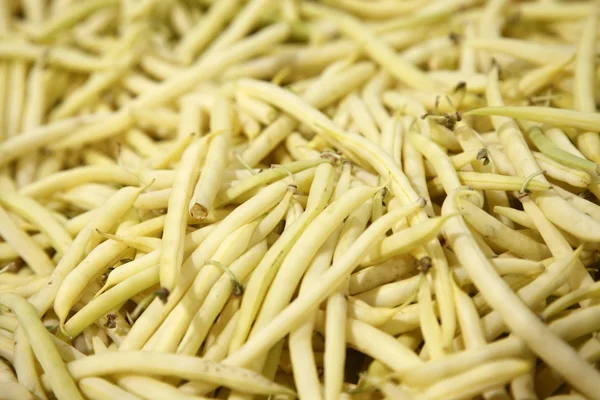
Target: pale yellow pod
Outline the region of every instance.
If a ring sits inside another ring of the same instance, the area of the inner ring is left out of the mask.
[[[15,354],[14,349],[14,342],[13,338],[4,335],[0,335],[0,356],[12,364],[14,363]],[[11,294],[4,294],[7,295],[13,295]]]
[[[358,300],[363,301],[372,306],[381,307],[395,307],[403,304],[416,295],[421,279],[421,275],[416,275],[382,285],[354,296]]]
[[[21,327],[25,332],[37,359],[48,378],[53,391],[58,399],[83,399],[53,343],[46,329],[39,318],[34,307],[23,298],[15,295],[7,294],[0,294],[0,303],[11,309],[19,321]]]
[[[24,101],[26,93],[27,64],[18,60],[16,60],[9,63],[7,93],[6,116],[6,125],[4,129],[7,136],[10,137],[17,135],[22,129],[22,121],[24,109]]]
[[[454,286],[457,309],[457,313],[462,333],[462,338],[467,349],[475,349],[483,347],[487,344],[483,330],[480,323],[480,317],[475,305],[469,296],[459,288]],[[503,387],[495,387],[485,391],[483,395],[490,398],[499,397],[508,397],[508,395]]]
[[[153,210],[166,209],[172,192],[172,188],[166,188],[147,192],[140,195],[134,204],[134,208],[141,210]]]
[[[555,180],[564,182],[575,187],[586,188],[592,183],[592,179],[589,174],[584,171],[566,166],[560,163],[555,161],[543,154],[538,152],[532,152],[535,159],[540,168],[544,171],[544,175]]]
[[[533,95],[534,93],[551,83],[556,77],[560,75],[573,60],[573,56],[570,56],[557,62],[539,67],[531,70],[527,72],[520,78],[518,86],[519,91],[526,97]]]
[[[117,235],[109,234],[104,232],[98,231],[100,235],[108,239],[114,240],[116,242],[123,244],[129,248],[141,251],[145,253],[149,253],[161,247],[162,239],[152,237],[140,236],[133,236]]]
[[[320,152],[314,149],[311,142],[307,141],[301,134],[297,132],[293,132],[286,138],[285,143],[285,147],[292,157],[296,160],[301,160],[316,159],[320,157]]]
[[[458,208],[466,221],[491,242],[524,258],[538,261],[546,258],[550,256],[550,252],[547,246],[536,241],[519,232],[508,227],[478,207],[467,201],[459,201]],[[490,234],[494,231],[494,235]]]
[[[83,183],[92,182],[109,182],[114,184],[127,185],[138,185],[138,180],[134,175],[119,167],[107,166],[85,166],[59,172],[25,186],[19,190],[20,193],[31,197],[46,197],[57,191],[68,189]]]
[[[149,288],[158,283],[158,266],[156,265],[138,273],[123,281],[89,301],[85,306],[65,322],[63,329],[64,332],[71,337],[75,337],[81,333],[84,329],[92,324],[105,314],[129,299],[138,293]]]
[[[234,111],[229,101],[223,97],[218,97],[211,111],[211,130],[215,132],[220,131],[210,142],[206,155],[205,166],[195,187],[192,200],[190,201],[189,212],[193,217],[201,220],[213,209],[215,200],[220,188],[224,172],[228,163],[228,156],[235,123],[234,118]]]
[[[137,373],[177,377],[192,380],[202,380],[212,383],[242,390],[248,393],[259,394],[277,394],[294,395],[293,391],[272,382],[258,374],[242,368],[229,366],[190,356],[153,352],[130,351],[126,352],[108,352],[90,356],[85,358],[73,361],[68,364],[69,371],[75,380],[79,380],[93,376],[135,372]]]
[[[205,397],[193,396],[187,395],[177,388],[156,378],[137,375],[118,375],[116,380],[118,384],[130,393],[144,398],[160,399],[160,398],[176,400],[205,400]]]
[[[573,92],[575,103],[575,109],[584,112],[592,113],[596,111],[595,90],[596,83],[595,68],[596,36],[598,17],[597,9],[588,16],[583,27],[577,51],[577,56],[575,64],[575,84]],[[596,129],[580,133],[577,138],[577,147],[585,154],[587,158],[597,163],[600,161],[600,137]]]
[[[403,374],[402,378],[405,383],[412,387],[424,388],[449,376],[454,376],[462,372],[465,372],[475,365],[504,358],[519,357],[526,355],[526,348],[524,344],[517,339],[511,337],[498,340],[480,347],[466,350],[454,354],[450,354],[445,358],[422,364],[421,366],[417,366]]]
[[[187,224],[188,204],[193,193],[193,186],[199,175],[201,162],[206,154],[208,143],[206,139],[195,139],[183,153],[181,162],[177,170],[173,185],[169,197],[161,245],[160,266],[160,284],[167,289],[172,290],[179,276],[183,258],[183,239]]]
[[[15,330],[15,343],[13,367],[14,368],[19,382],[39,398],[43,399],[47,398],[44,392],[38,375],[35,356],[26,334],[22,327]]]
[[[327,301],[326,316],[326,325],[325,354],[324,358],[326,370],[324,380],[325,399],[337,399],[343,391],[344,371],[346,363],[345,336],[346,315],[349,307],[347,297],[350,279],[346,277],[340,286],[340,290],[329,297]],[[373,212],[373,202],[369,200],[350,214],[344,223],[333,257],[333,262],[339,260],[349,249],[364,231],[370,219]],[[351,170],[348,164],[344,164],[345,177],[350,174]],[[376,193],[381,194],[381,190]]]
[[[261,126],[259,122],[249,114],[239,108],[237,111],[237,118],[239,121],[240,128],[242,132],[249,140],[249,142],[243,142],[241,146],[235,150],[240,152],[244,152],[249,146],[252,140],[256,138],[261,132]]]
[[[45,61],[54,66],[61,67],[72,72],[88,73],[105,70],[117,66],[114,60],[104,60],[73,48],[64,46],[58,47],[48,47],[16,39],[3,42],[0,46],[0,58],[9,58],[24,62],[38,60],[46,56]]]
[[[423,393],[427,398],[439,400],[454,398],[469,397],[509,382],[513,379],[529,371],[532,367],[531,363],[518,359],[512,359],[506,358],[502,360],[493,361],[483,364],[461,374],[447,378],[436,383],[427,388]]]
[[[377,327],[386,323],[397,313],[397,310],[393,308],[373,307],[364,302],[353,297],[348,297],[348,302],[347,309],[348,317],[356,319],[372,326]]]
[[[235,327],[239,317],[239,301],[235,300],[227,305],[209,334],[205,348],[204,357],[209,360],[220,361],[224,359],[228,352],[230,342],[233,337]],[[214,337],[215,331],[220,325],[221,329],[216,338],[211,341],[211,337]],[[230,315],[230,319],[225,319],[226,315]]]
[[[594,10],[595,4],[592,3],[588,4],[584,2],[579,2],[575,3],[553,3],[543,4],[535,3],[519,4],[518,11],[520,16],[526,20],[537,21],[544,21],[579,20],[584,18],[590,14]]]
[[[600,121],[600,117],[595,113],[584,112],[573,110],[536,106],[490,106],[469,111],[464,115],[488,115],[509,117],[522,120],[534,121],[556,126],[570,127],[588,131],[593,131],[597,126]]]
[[[34,400],[37,398],[28,390],[22,385],[15,381],[16,382],[2,382],[2,393],[0,393],[0,399],[5,400]]]
[[[118,399],[131,400],[141,400],[142,398],[135,395],[104,379],[96,377],[88,377],[80,380],[78,385],[82,392],[91,400],[106,400],[120,398]]]
[[[347,319],[346,333],[348,342],[362,351],[374,358],[388,365],[397,373],[401,374],[413,368],[422,364],[423,362],[413,351],[399,343],[390,335],[385,333],[370,325],[355,319]],[[317,314],[316,327],[319,331],[324,333],[324,328],[325,320],[323,311]]]
[[[220,207],[229,203],[246,193],[265,184],[268,184],[284,177],[291,173],[295,174],[294,179],[295,183],[302,189],[299,173],[306,171],[325,163],[329,163],[329,161],[322,159],[313,159],[315,160],[295,161],[281,165],[282,168],[274,168],[266,169],[242,179],[236,184],[223,189],[217,196],[215,200],[215,206]]]
[[[160,250],[158,249],[132,261],[122,265],[118,268],[113,270],[107,277],[105,285],[98,294],[100,294],[110,287],[115,285],[136,274],[157,264],[159,259]],[[189,256],[194,249],[214,230],[215,226],[213,225],[209,225],[186,235],[184,246],[184,257]]]
[[[442,217],[438,217],[427,220],[405,230],[402,230],[384,239],[371,250],[360,265],[366,266],[373,265],[385,261],[390,258],[402,254],[407,254],[410,250],[422,245],[432,238],[436,237],[439,231],[446,221],[454,216],[446,216]]]
[[[406,256],[400,256],[391,259],[380,264],[365,268],[352,274],[349,281],[349,295],[358,295],[377,287],[394,281],[414,269],[412,257]]]
[[[390,117],[381,100],[381,96],[383,92],[391,83],[391,76],[386,72],[382,71],[370,80],[364,87],[362,93],[362,98],[367,108],[373,117],[379,129],[383,131]]]
[[[38,276],[46,276],[51,274],[54,268],[54,264],[47,255],[34,240],[16,225],[8,213],[0,206],[0,236],[16,250],[23,259]]]
[[[161,169],[169,167],[170,163],[175,163],[179,161],[181,156],[185,150],[194,139],[197,136],[193,132],[188,134],[180,134],[173,144],[165,152],[162,156],[158,156],[148,160],[149,167],[153,169]]]
[[[348,110],[353,120],[357,125],[359,132],[364,136],[375,143],[379,144],[381,135],[378,128],[365,103],[357,94],[351,94],[348,98]]]
[[[533,180],[527,180],[526,178],[488,173],[482,173],[466,171],[457,171],[456,173],[461,182],[465,185],[477,190],[521,191],[523,189],[541,192],[551,190],[553,185]],[[436,177],[426,183],[431,196],[436,197],[445,193],[442,181],[439,177]],[[581,179],[585,174],[578,174]]]
[[[270,105],[265,103],[260,100],[248,96],[241,92],[237,92],[235,96],[237,105],[243,110],[263,125],[268,125],[273,122],[274,122],[278,115],[278,111]]]

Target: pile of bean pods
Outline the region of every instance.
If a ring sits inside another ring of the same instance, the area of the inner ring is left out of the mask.
[[[561,400],[600,399],[600,282],[595,281],[600,258],[600,85],[598,1],[417,0],[1,0],[0,11],[0,399],[118,400],[267,399]]]

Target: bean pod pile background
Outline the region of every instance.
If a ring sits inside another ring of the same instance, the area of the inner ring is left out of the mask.
[[[0,399],[150,399],[412,399],[559,400],[600,399],[600,282],[595,281],[600,258],[600,85],[598,1],[414,0],[2,0],[0,8]]]

